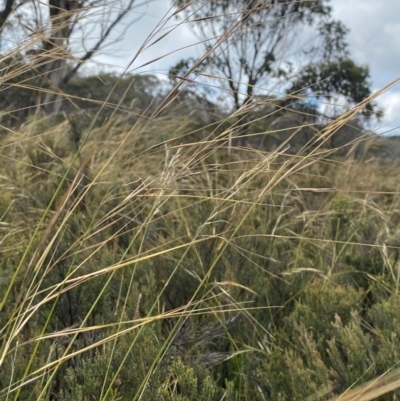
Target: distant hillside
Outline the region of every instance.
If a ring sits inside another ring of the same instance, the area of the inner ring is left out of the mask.
[[[160,103],[170,88],[166,82],[162,82],[154,75],[127,75],[121,79],[115,74],[105,73],[94,76],[77,76],[61,89],[66,93],[62,101],[61,118],[67,118],[75,127],[78,121],[81,129],[88,125],[97,111],[107,102],[103,109],[99,124],[116,112],[129,115],[132,125],[143,115],[150,115]],[[279,148],[289,154],[304,152],[311,148],[319,145],[314,141],[324,127],[316,110],[297,106],[282,105],[279,99],[270,98],[265,100],[263,106],[256,108],[251,118],[252,122],[249,131],[247,145],[267,151],[272,151]],[[359,121],[353,120],[340,129],[321,148],[335,150],[335,154],[342,157],[351,154],[356,158],[365,157],[369,158],[373,157],[383,161],[391,160],[400,157],[400,139],[396,137],[380,137],[366,130]],[[178,93],[176,99],[164,110],[163,115],[176,112],[192,119],[188,131],[200,129],[196,134],[199,140],[210,135],[215,136],[223,130],[224,125],[218,122],[228,119],[230,124],[234,123],[228,111],[193,91]],[[7,128],[18,127],[38,112],[35,106],[37,79],[33,74],[26,73],[27,86],[22,88],[11,83],[0,92],[1,124]],[[193,140],[193,134],[180,140]],[[112,94],[108,96],[112,88]]]

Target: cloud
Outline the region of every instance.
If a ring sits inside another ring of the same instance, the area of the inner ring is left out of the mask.
[[[400,35],[400,2],[389,0],[372,1],[358,0],[336,0],[332,3],[334,16],[345,24],[350,30],[348,40],[352,58],[358,63],[369,66],[373,90],[379,89],[400,76]],[[400,84],[378,98],[377,103],[384,110],[385,116],[379,131],[393,130],[390,134],[400,134],[398,127],[400,123],[398,115],[400,108]]]
[[[382,95],[379,100],[379,106],[383,109],[385,114],[383,120],[373,128],[378,133],[384,135],[400,135],[400,112],[399,114],[400,106],[400,90],[395,91],[390,91]]]
[[[400,14],[400,2],[396,2],[391,0],[381,0],[376,2],[361,0],[334,0],[333,9],[334,16],[342,21],[350,30],[348,37],[351,52],[351,56],[359,63],[369,65],[374,87],[381,87],[400,75],[400,42],[398,39],[400,35],[400,21],[398,17]]]

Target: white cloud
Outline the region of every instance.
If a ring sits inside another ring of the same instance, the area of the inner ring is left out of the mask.
[[[400,33],[400,2],[391,0],[381,0],[377,1],[367,0],[334,0],[332,3],[335,17],[341,20],[350,30],[348,40],[350,45],[351,55],[358,63],[369,65],[373,81],[374,87],[381,87],[400,75],[400,41],[398,40]]]
[[[400,135],[400,91],[389,91],[381,96],[379,100],[379,106],[383,108],[385,115],[383,121],[375,128],[378,133],[385,135]]]
[[[333,0],[332,4],[335,17],[343,22],[350,30],[348,38],[352,58],[357,62],[369,66],[373,90],[378,90],[400,76],[400,33],[400,1],[382,0],[377,1],[367,0]],[[390,130],[389,135],[400,134],[400,130],[397,128],[400,124],[399,112],[400,108],[400,85],[398,85],[381,96],[377,101],[378,105],[383,109],[385,115],[382,123],[378,131],[383,132]]]

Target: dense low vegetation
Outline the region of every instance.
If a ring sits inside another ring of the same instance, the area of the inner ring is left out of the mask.
[[[400,352],[399,329],[399,185],[396,162],[385,165],[376,160],[336,157],[330,146],[318,147],[319,133],[313,134],[310,145],[295,155],[255,147],[246,149],[227,148],[227,138],[232,127],[228,116],[221,121],[214,112],[207,128],[199,129],[201,119],[178,111],[186,106],[184,100],[172,111],[153,118],[134,118],[134,111],[112,113],[106,122],[89,125],[77,115],[33,119],[11,132],[2,134],[1,192],[0,199],[1,231],[1,295],[1,399],[85,400],[94,399],[198,400],[243,399],[302,400],[314,395],[326,400],[397,367]],[[264,124],[276,124],[277,118],[266,117]]]

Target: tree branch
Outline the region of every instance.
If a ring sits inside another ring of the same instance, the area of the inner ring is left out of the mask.
[[[88,60],[92,58],[95,53],[100,49],[102,45],[107,39],[110,34],[114,28],[127,14],[133,7],[135,0],[130,0],[129,4],[125,7],[123,11],[120,12],[114,20],[108,27],[105,32],[91,49],[86,52],[86,54],[79,59],[75,67],[70,71],[68,73],[63,79],[63,83],[67,84],[77,72]]]
[[[6,3],[4,9],[1,11],[0,16],[0,35],[4,28],[7,20],[10,15],[12,12],[15,1],[16,0],[6,0]]]

